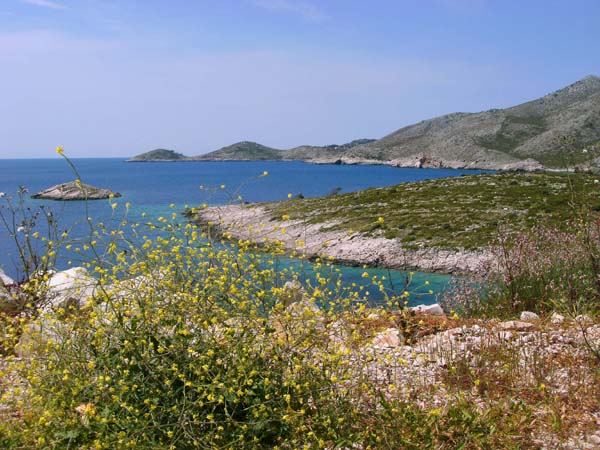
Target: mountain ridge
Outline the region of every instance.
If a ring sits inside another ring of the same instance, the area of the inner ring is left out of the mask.
[[[584,157],[582,153],[574,151],[589,147],[600,150],[600,76],[590,75],[576,82],[542,97],[503,109],[494,109],[478,112],[456,112],[429,119],[403,127],[377,140],[356,140],[343,145],[315,146],[305,145],[283,150],[248,141],[239,142],[199,156],[178,158],[188,161],[271,160],[299,160],[316,163],[359,164],[388,164],[400,167],[436,167],[486,169],[518,169],[533,170],[545,168],[564,168],[575,164],[596,166],[600,158],[594,161],[592,154]],[[152,160],[151,151],[135,157],[129,161]]]

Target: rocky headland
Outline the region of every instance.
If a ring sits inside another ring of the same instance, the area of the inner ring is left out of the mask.
[[[308,257],[325,256],[345,265],[365,265],[448,273],[470,273],[479,271],[493,262],[493,246],[502,233],[520,233],[531,229],[536,224],[560,227],[574,218],[574,209],[565,207],[575,190],[581,202],[597,202],[597,178],[589,174],[580,174],[503,172],[498,174],[483,174],[424,181],[314,198],[299,198],[281,202],[214,206],[196,211],[198,220],[229,239],[253,240],[260,244],[278,240],[290,252],[295,251]]]
[[[357,232],[349,232],[330,229],[336,223],[330,222],[311,224],[302,220],[278,219],[264,207],[259,205],[229,205],[205,208],[197,213],[199,221],[229,239],[255,241],[258,245],[279,240],[289,252],[295,251],[310,258],[325,257],[345,265],[363,265],[401,269],[412,269],[430,272],[453,273],[466,273],[475,272],[485,263],[490,261],[491,255],[490,251],[452,250],[431,248],[409,249],[402,245],[401,240],[370,236]]]

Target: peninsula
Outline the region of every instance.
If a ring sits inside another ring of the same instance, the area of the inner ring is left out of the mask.
[[[580,209],[579,204],[600,208],[597,178],[589,174],[532,173],[506,172],[507,173],[474,175],[409,183],[317,198],[295,199],[282,202],[217,206],[197,210],[198,220],[228,238],[248,240],[261,244],[278,240],[290,252],[295,251],[312,258],[324,256],[343,264],[379,266],[400,269],[415,269],[432,272],[455,273],[476,272],[493,259],[492,245],[500,234],[531,230],[537,223],[564,229]]]

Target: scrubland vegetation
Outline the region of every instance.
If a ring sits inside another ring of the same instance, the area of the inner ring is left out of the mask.
[[[498,236],[499,227],[511,233],[529,230],[536,224],[544,224],[549,227],[564,228],[568,226],[568,222],[576,217],[581,208],[600,210],[600,188],[594,181],[598,178],[586,173],[570,174],[537,172],[531,173],[513,172],[495,174],[473,175],[436,180],[429,180],[330,196],[325,198],[299,199],[290,202],[267,204],[275,218],[284,215],[311,223],[333,223],[331,229],[350,230],[390,238],[401,238],[406,245],[456,249],[456,248],[475,249],[486,246]],[[385,217],[385,222],[378,222],[377,217]]]
[[[0,446],[7,448],[271,449],[323,448],[371,449],[592,448],[600,442],[600,241],[600,221],[594,210],[598,187],[589,176],[503,174],[499,177],[483,176],[477,183],[481,191],[528,202],[528,213],[517,224],[538,222],[538,228],[516,226],[501,232],[494,247],[497,261],[474,280],[464,280],[444,298],[445,316],[422,315],[408,308],[411,286],[394,291],[384,278],[363,274],[384,297],[381,307],[367,304],[365,291],[342,284],[339,273],[326,259],[317,261],[310,281],[303,272],[278,266],[282,243],[274,240],[258,249],[252,240],[233,242],[216,239],[207,230],[173,215],[144,223],[127,223],[125,206],[110,200],[117,227],[88,220],[90,232],[86,239],[73,241],[68,234],[35,235],[31,221],[7,222],[21,248],[26,270],[22,282],[7,286],[0,312]],[[340,196],[347,207],[362,196],[375,195],[380,203],[409,191],[430,192],[436,188],[452,196],[468,178],[424,183]],[[461,219],[439,205],[439,220],[451,227],[437,229],[432,237],[449,243],[480,243],[485,235],[473,228],[474,238],[453,231]],[[53,270],[58,256],[82,267],[67,284],[57,284]],[[501,204],[457,196],[460,207],[486,210],[491,221]],[[400,221],[412,228],[410,213],[395,216],[378,211],[387,227]],[[291,215],[312,204],[291,201],[277,207]],[[352,227],[362,227],[358,208],[344,208]],[[572,198],[578,201],[568,219],[561,212]],[[517,318],[524,311],[540,314],[521,321],[499,321]],[[532,177],[526,186],[511,184],[518,177]],[[410,204],[406,208],[426,209],[426,204]]]

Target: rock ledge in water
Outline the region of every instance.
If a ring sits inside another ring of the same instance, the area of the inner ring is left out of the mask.
[[[74,181],[57,185],[32,195],[32,198],[37,199],[60,200],[64,201],[79,200],[89,200],[104,199],[112,197],[121,197],[120,193],[114,192],[108,189],[102,189]]]

